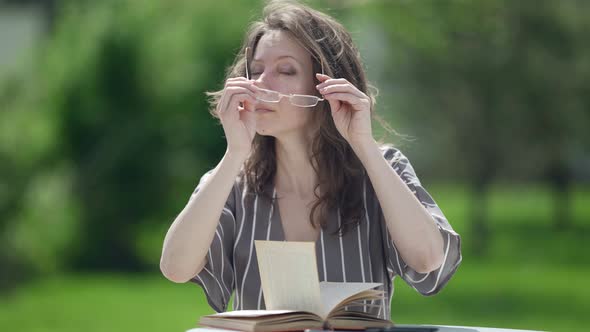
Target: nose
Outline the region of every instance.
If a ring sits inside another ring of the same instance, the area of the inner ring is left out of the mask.
[[[264,79],[263,81],[264,75],[265,74],[263,74],[258,77],[258,78],[253,81],[253,85],[260,88],[264,89],[268,89],[268,85],[266,83]]]
[[[272,84],[273,78],[271,74],[271,73],[266,70],[264,70],[264,71],[260,73],[256,79],[253,79],[253,85],[260,88],[265,89],[272,90],[272,88],[274,84]]]

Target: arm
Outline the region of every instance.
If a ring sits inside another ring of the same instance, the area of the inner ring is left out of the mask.
[[[420,202],[400,177],[384,158],[376,142],[371,138],[352,145],[353,149],[365,167],[383,211],[389,233],[405,262],[418,273],[425,273],[435,270],[440,267],[444,259],[444,244],[441,232],[432,216]]]
[[[213,240],[217,226],[225,204],[231,192],[235,180],[246,157],[242,154],[232,153],[227,151],[221,161],[202,185],[197,193],[193,195],[187,204],[171,225],[167,233],[164,241],[160,264],[160,268],[165,277],[174,282],[183,283],[188,281],[202,270],[206,263],[206,257],[210,246]]]
[[[316,74],[321,83],[316,86],[318,90],[329,103],[334,123],[339,132],[349,143],[363,164],[372,183],[383,214],[385,223],[392,241],[399,250],[403,259],[410,268],[419,273],[427,273],[439,269],[432,288],[423,292],[434,295],[454,272],[461,260],[460,249],[460,238],[442,217],[439,221],[436,216],[428,210],[416,196],[420,195],[427,199],[432,200],[425,191],[414,194],[411,188],[416,186],[408,181],[418,181],[409,177],[407,184],[402,177],[403,173],[398,174],[382,155],[380,150],[373,138],[371,126],[371,110],[375,101],[344,78],[332,78],[323,74]],[[452,242],[453,246],[452,254],[453,264],[445,269],[445,265]],[[404,275],[403,269],[400,265],[398,273]],[[446,239],[442,237],[441,231],[445,233]],[[436,205],[432,202],[434,211]],[[441,275],[443,282],[439,283]],[[417,284],[427,279],[421,279]]]

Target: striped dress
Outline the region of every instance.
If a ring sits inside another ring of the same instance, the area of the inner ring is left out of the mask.
[[[363,306],[359,309],[387,319],[391,316],[390,305],[394,290],[393,279],[398,276],[423,295],[433,295],[439,292],[449,280],[461,262],[461,250],[460,237],[452,228],[440,209],[427,191],[423,188],[408,159],[397,149],[390,146],[382,146],[381,150],[385,158],[432,216],[444,239],[444,261],[439,269],[425,274],[416,272],[404,262],[389,234],[380,204],[368,177],[364,180],[362,188],[364,215],[359,226],[349,231],[342,237],[332,234],[341,222],[338,211],[332,211],[327,229],[321,231],[315,246],[320,281],[343,282],[372,282],[381,283],[386,295],[383,301],[375,301],[372,306]],[[223,209],[217,229],[209,250],[205,267],[191,281],[202,286],[211,307],[218,312],[226,311],[230,297],[234,293],[233,310],[265,309],[254,244],[254,240],[268,240],[281,241],[285,240],[277,202],[250,192],[244,182],[238,177]],[[202,176],[193,194],[197,192],[211,171]],[[276,198],[276,191],[271,184],[269,190]]]

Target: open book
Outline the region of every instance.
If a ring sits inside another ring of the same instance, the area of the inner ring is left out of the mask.
[[[382,300],[384,296],[383,291],[375,290],[380,283],[319,282],[314,242],[255,241],[256,251],[265,303],[267,310],[245,310],[221,313],[201,317],[199,325],[235,330],[256,332],[271,331],[294,331],[308,329],[363,329],[371,327],[383,327],[394,326],[391,321],[378,318],[357,308],[363,305],[369,307],[372,300]]]

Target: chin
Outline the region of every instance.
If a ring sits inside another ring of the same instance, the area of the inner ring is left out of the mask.
[[[303,129],[301,128],[284,127],[270,126],[261,126],[256,129],[256,133],[259,135],[264,136],[271,136],[277,138],[282,137],[289,136]]]
[[[257,128],[256,131],[257,134],[263,136],[271,136],[276,137],[276,133],[274,129],[273,131],[273,128]]]
[[[261,136],[267,136],[276,137],[276,136],[269,132],[262,130],[263,131],[257,130],[257,134]]]

